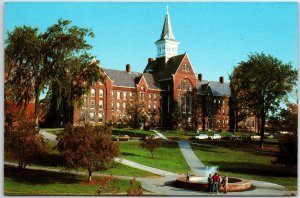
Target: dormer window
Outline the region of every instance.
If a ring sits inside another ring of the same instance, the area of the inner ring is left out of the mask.
[[[188,71],[190,71],[190,67],[186,64],[185,63],[182,67],[182,71],[190,72]]]

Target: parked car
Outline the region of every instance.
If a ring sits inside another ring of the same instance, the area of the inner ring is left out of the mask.
[[[234,135],[231,135],[227,136],[221,139],[228,140],[237,140],[241,139],[241,137]]]
[[[217,134],[212,135],[214,136],[209,136],[209,139],[214,140],[220,140],[221,139],[221,135]]]
[[[206,134],[200,134],[194,137],[199,140],[204,140],[208,139],[208,135]]]
[[[113,140],[118,141],[130,141],[128,140],[133,139],[127,135],[119,135],[114,137],[113,136]]]
[[[251,140],[256,140],[254,141],[260,140],[260,136],[258,135],[253,135],[255,136],[251,136]]]

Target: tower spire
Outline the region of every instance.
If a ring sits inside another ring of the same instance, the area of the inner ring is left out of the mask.
[[[166,9],[167,10],[166,14],[169,15],[168,9],[168,5],[167,4]]]
[[[162,30],[161,34],[160,39],[155,42],[155,43],[157,46],[158,54],[157,52],[157,57],[166,57],[166,62],[170,57],[178,55],[177,54],[177,53],[179,42],[175,40],[175,38],[172,29],[169,13],[168,6],[167,4],[166,9],[166,14]]]

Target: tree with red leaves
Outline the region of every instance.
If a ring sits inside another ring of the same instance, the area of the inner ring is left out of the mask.
[[[67,169],[87,168],[88,171],[89,181],[92,181],[92,172],[95,170],[104,170],[110,167],[113,162],[115,157],[119,156],[119,149],[117,145],[112,141],[112,133],[111,129],[105,126],[93,126],[89,125],[83,126],[72,126],[71,124],[67,124],[65,128],[57,137],[58,143],[56,147],[62,156],[65,160],[65,164]]]

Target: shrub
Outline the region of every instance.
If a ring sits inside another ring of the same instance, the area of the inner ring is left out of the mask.
[[[273,163],[278,163],[284,165],[293,167],[293,166],[297,165],[297,136],[295,135],[283,135],[281,136],[280,136],[278,141],[279,143],[279,153],[278,153],[276,161]]]
[[[129,181],[130,187],[127,191],[127,195],[132,196],[139,196],[143,195],[143,192],[141,187],[139,183],[138,185],[135,178],[134,178]]]

